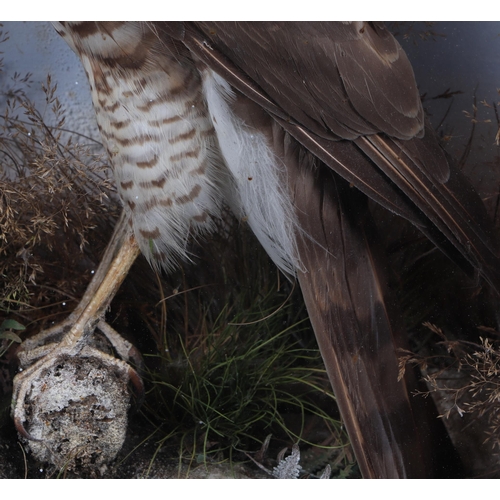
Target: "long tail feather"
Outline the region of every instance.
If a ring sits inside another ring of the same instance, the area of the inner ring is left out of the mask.
[[[402,332],[394,322],[387,300],[386,284],[378,265],[379,257],[372,223],[365,196],[353,189],[313,156],[297,147],[295,141],[289,138],[285,140],[285,154],[289,184],[303,234],[298,239],[299,256],[306,270],[299,273],[300,285],[332,385],[359,464],[364,477],[379,478],[430,477],[432,465],[432,447],[428,441],[427,417],[419,406],[423,401],[414,401],[411,392],[417,387],[411,372],[404,380],[398,380],[398,348],[404,347]]]

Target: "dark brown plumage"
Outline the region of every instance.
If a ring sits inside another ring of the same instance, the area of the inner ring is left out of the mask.
[[[378,23],[224,23],[187,23],[181,28],[177,25],[167,28],[242,93],[264,107],[289,133],[333,170],[384,207],[408,219],[444,250],[464,266],[466,261],[498,289],[500,284],[497,262],[498,254],[492,227],[479,198],[458,170],[450,166],[433,133],[425,121],[412,68],[403,50],[387,29]],[[251,89],[245,83],[251,78]]]

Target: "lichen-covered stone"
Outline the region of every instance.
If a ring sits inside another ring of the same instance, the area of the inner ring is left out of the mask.
[[[40,441],[26,440],[27,446],[38,461],[52,463],[57,469],[81,469],[98,471],[105,464],[114,459],[121,448],[125,438],[127,426],[127,413],[130,403],[130,395],[122,372],[98,359],[91,357],[64,357],[42,372],[41,377],[32,382],[31,390],[25,398],[26,418],[25,427],[29,434]]]

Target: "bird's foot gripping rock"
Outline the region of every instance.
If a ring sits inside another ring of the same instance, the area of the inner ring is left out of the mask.
[[[71,330],[66,334],[64,325],[42,332],[24,343],[19,353],[21,371],[15,376],[12,406],[12,413],[17,430],[35,458],[41,462],[51,464],[58,469],[73,470],[98,471],[116,457],[124,442],[127,426],[127,415],[131,397],[128,386],[131,381],[139,398],[143,397],[143,386],[140,376],[127,362],[132,359],[138,367],[141,361],[137,350],[102,320],[90,335],[83,335],[76,344],[68,341],[72,334]]]

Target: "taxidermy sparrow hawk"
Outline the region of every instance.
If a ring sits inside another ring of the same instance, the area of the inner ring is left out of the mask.
[[[52,344],[16,377],[13,410],[17,429],[27,437],[23,402],[32,380],[59,355],[78,356],[140,249],[154,267],[172,268],[177,258],[185,257],[188,236],[209,233],[226,206],[245,219],[275,264],[288,276],[298,278],[330,380],[363,477],[427,477],[432,474],[432,450],[427,433],[428,415],[410,396],[415,383],[410,374],[398,381],[398,348],[404,344],[398,327],[393,325],[387,302],[386,279],[381,269],[377,238],[367,203],[369,198],[412,223],[466,271],[477,272],[498,291],[500,287],[497,246],[483,204],[461,173],[449,164],[425,118],[411,65],[399,44],[382,24],[363,22],[86,22],[56,24],[56,29],[79,55],[89,78],[98,123],[125,210],[103,263],[79,307],[70,317],[71,328],[59,343]],[[130,367],[129,374],[138,388],[141,380]]]

